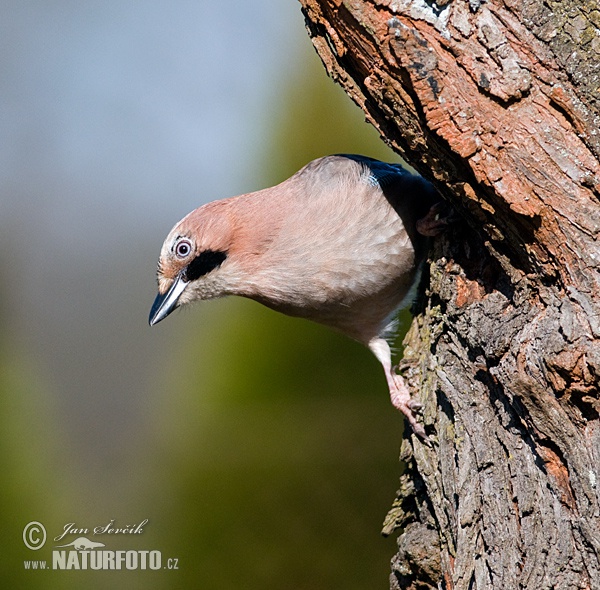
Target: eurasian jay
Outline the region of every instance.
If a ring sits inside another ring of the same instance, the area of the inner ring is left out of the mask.
[[[150,311],[149,325],[157,324],[176,308],[194,301],[232,295],[250,298],[285,314],[306,318],[328,326],[368,346],[383,366],[393,405],[405,415],[416,434],[425,439],[425,430],[415,416],[421,405],[413,400],[401,376],[394,371],[388,339],[394,332],[396,311],[412,302],[430,236],[439,234],[446,222],[438,219],[440,198],[430,183],[395,164],[389,164],[358,155],[333,155],[314,160],[279,185],[252,193],[208,203],[191,212],[172,228],[162,247],[158,264],[158,294]]]

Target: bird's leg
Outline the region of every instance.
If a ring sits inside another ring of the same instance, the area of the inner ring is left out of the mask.
[[[437,236],[445,230],[448,224],[448,219],[440,216],[440,214],[444,208],[443,203],[437,203],[432,206],[426,215],[422,218],[416,221],[416,228],[418,233],[425,236],[432,237]]]
[[[391,401],[394,407],[402,412],[408,421],[415,434],[425,441],[429,440],[422,425],[417,421],[416,412],[422,408],[422,404],[412,398],[410,392],[403,379],[399,374],[395,373],[392,367],[390,346],[384,338],[375,338],[369,342],[368,346],[383,366],[389,390]]]

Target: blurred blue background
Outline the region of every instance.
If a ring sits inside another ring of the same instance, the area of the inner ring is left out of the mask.
[[[394,542],[378,534],[396,488],[402,420],[389,403],[382,370],[366,349],[316,325],[281,316],[248,301],[229,299],[209,302],[178,313],[151,330],[146,319],[155,294],[155,263],[165,234],[185,213],[207,201],[255,190],[283,180],[312,158],[334,152],[357,152],[397,161],[341,89],[328,79],[305,31],[299,4],[294,0],[233,0],[227,3],[150,0],[124,3],[113,0],[4,0],[0,14],[0,402],[0,541],[0,585],[5,588],[386,588]],[[54,539],[68,522],[85,529],[115,521],[115,527],[138,523],[148,518],[142,534],[97,537],[111,550],[154,549],[179,560],[177,571],[26,571],[24,560],[50,559]],[[37,552],[25,548],[21,533],[29,521],[41,521],[49,532],[46,545]]]

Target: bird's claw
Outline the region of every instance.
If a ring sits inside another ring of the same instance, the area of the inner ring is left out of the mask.
[[[411,398],[408,402],[407,405],[411,411],[416,412],[420,412],[423,408],[424,407],[422,403],[416,400]]]
[[[405,415],[413,431],[422,442],[428,447],[432,447],[432,443],[430,439],[426,433],[423,425],[417,421],[412,411],[409,417],[406,413]]]
[[[440,202],[433,205],[425,216],[416,222],[416,228],[418,233],[424,236],[432,237],[440,235],[447,227],[449,222],[449,217],[440,217],[440,215],[444,209],[444,204]]]
[[[420,412],[423,408],[423,404],[415,399],[411,398],[410,394],[403,382],[400,384],[398,379],[395,379],[397,390],[391,395],[391,399],[393,406],[403,413],[413,431],[427,446],[431,446],[431,442],[426,433],[423,425],[417,419],[416,414]]]
[[[417,421],[413,412],[409,408],[408,413],[402,410],[408,422],[414,433],[422,442],[426,446],[431,448],[433,446],[431,440],[428,435],[427,435],[423,425]],[[422,407],[422,405],[417,402],[416,403]]]

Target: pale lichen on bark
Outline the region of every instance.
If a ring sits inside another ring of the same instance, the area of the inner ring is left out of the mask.
[[[406,343],[405,375],[425,405],[423,420],[436,443],[431,450],[415,441],[402,447],[408,466],[397,501],[384,526],[387,533],[404,526],[399,552],[393,563],[392,585],[410,588],[600,588],[600,504],[597,484],[600,446],[598,383],[600,379],[600,166],[599,108],[600,12],[596,2],[512,0],[370,0],[302,0],[310,35],[330,75],[344,87],[388,143],[434,182],[463,218],[434,244],[428,282]]]

